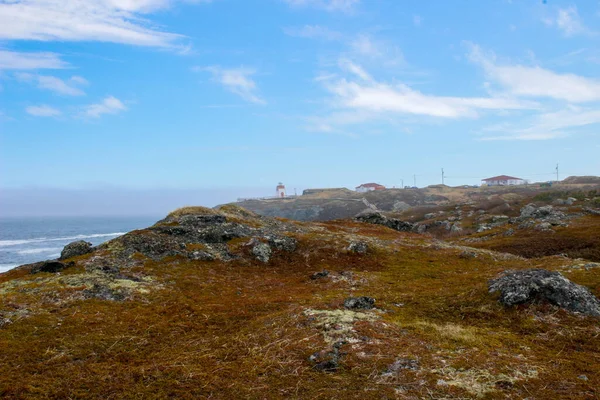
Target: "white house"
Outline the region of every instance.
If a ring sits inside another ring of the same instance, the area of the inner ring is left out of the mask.
[[[354,189],[358,192],[367,192],[377,190],[386,190],[385,186],[375,183],[367,183],[359,186]]]
[[[501,186],[518,185],[522,185],[527,182],[523,179],[519,178],[505,175],[501,175],[482,180],[482,185],[493,186]]]

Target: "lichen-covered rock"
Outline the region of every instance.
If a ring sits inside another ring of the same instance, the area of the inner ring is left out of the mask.
[[[324,350],[313,354],[309,357],[309,361],[313,363],[313,368],[318,371],[325,372],[334,372],[338,369],[341,356],[343,355],[340,351],[341,347],[347,343],[344,341],[339,341],[334,343],[331,350]]]
[[[409,232],[413,230],[414,226],[412,223],[393,218],[389,218],[379,212],[369,209],[368,209],[358,214],[355,218],[357,221],[374,224],[386,226],[390,228],[398,231]]]
[[[368,250],[368,245],[366,242],[362,241],[354,241],[349,244],[349,245],[347,249],[348,251],[359,254],[366,254]]]
[[[294,238],[286,236],[271,236],[267,239],[269,240],[269,245],[274,248],[278,250],[284,250],[282,251],[292,252],[296,250],[297,244],[297,240]]]
[[[81,240],[67,244],[64,248],[61,253],[60,260],[64,260],[72,257],[84,255],[89,253],[93,251],[92,243]]]
[[[530,269],[519,271],[508,271],[501,276],[489,282],[489,293],[500,292],[500,302],[507,306],[530,303],[547,302],[570,311],[595,316],[600,316],[600,301],[586,288],[570,281],[559,273],[542,269]]]
[[[371,297],[362,296],[360,297],[351,297],[347,298],[344,302],[344,307],[351,310],[358,309],[372,309],[375,303],[375,299]]]
[[[389,365],[387,369],[383,374],[383,376],[391,376],[397,374],[402,370],[408,370],[415,371],[419,370],[419,361],[414,359],[403,358],[399,358],[390,365]]]
[[[272,251],[268,244],[260,242],[256,244],[255,244],[252,249],[252,253],[256,258],[258,260],[264,263],[268,263],[269,262]]]

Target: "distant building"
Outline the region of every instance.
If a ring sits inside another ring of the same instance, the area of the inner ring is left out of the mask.
[[[482,185],[493,186],[501,186],[518,185],[522,185],[527,182],[523,179],[519,178],[505,175],[501,175],[482,180]]]
[[[385,186],[375,183],[366,183],[356,187],[356,191],[359,192],[367,192],[377,190],[385,190],[386,188]]]
[[[281,182],[277,185],[276,189],[277,197],[278,197],[282,198],[286,196],[285,184],[284,186]]]

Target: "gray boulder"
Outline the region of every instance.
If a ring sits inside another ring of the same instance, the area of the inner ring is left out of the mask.
[[[351,310],[360,309],[372,309],[375,303],[375,299],[371,297],[362,296],[360,297],[351,297],[347,298],[344,302],[344,307]]]
[[[347,249],[348,251],[359,254],[366,254],[368,250],[368,245],[366,242],[362,241],[354,241],[349,244],[349,245]]]
[[[297,239],[285,236],[273,236],[269,238],[269,245],[274,248],[278,250],[284,250],[282,251],[292,252],[296,250],[297,244]]]
[[[489,293],[501,292],[499,300],[504,306],[546,302],[570,311],[593,316],[600,316],[600,301],[586,288],[570,281],[559,273],[542,269],[530,269],[519,271],[507,271],[501,276],[489,282]]]
[[[357,221],[374,224],[382,225],[398,231],[409,232],[413,230],[414,226],[412,223],[393,218],[389,218],[379,212],[368,209],[358,214],[355,218]]]
[[[62,250],[61,255],[59,259],[62,260],[77,256],[85,255],[93,251],[92,243],[81,240],[67,244]]]
[[[269,262],[272,251],[268,244],[260,242],[260,243],[255,244],[253,248],[252,249],[252,253],[256,258],[258,260],[264,263],[268,263]]]

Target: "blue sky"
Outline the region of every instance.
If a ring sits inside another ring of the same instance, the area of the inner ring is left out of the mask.
[[[208,204],[254,194],[270,195],[279,180],[294,188],[354,186],[373,181],[391,186],[412,183],[415,174],[418,187],[441,182],[440,169],[444,167],[448,184],[478,183],[481,178],[505,173],[536,181],[551,179],[557,162],[562,175],[600,174],[600,3],[596,1],[536,1],[256,0],[0,0],[0,186],[5,194],[44,198],[44,193],[89,191],[109,197],[116,192],[167,190],[222,193],[216,197],[179,198],[179,202]]]

